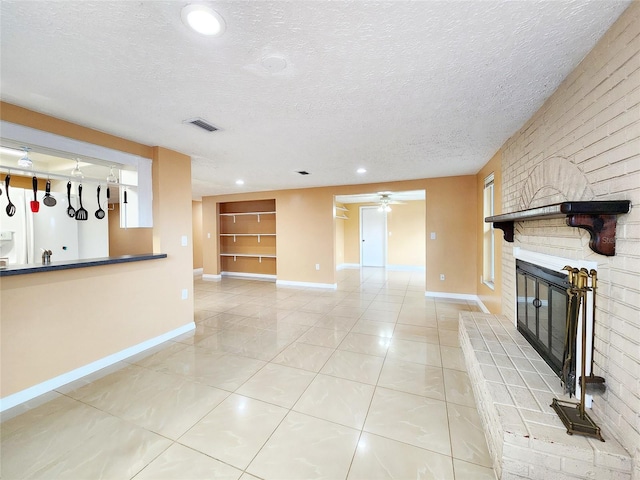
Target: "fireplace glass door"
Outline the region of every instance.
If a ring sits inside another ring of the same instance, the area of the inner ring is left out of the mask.
[[[517,325],[518,329],[533,347],[556,373],[560,375],[564,356],[566,321],[568,303],[566,275],[518,260],[516,268],[517,280]]]

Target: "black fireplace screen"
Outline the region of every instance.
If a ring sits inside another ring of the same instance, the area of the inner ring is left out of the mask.
[[[565,341],[568,300],[567,288],[569,287],[566,274],[553,271],[518,259],[516,263],[517,285],[517,328],[552,369],[560,376],[562,369]]]

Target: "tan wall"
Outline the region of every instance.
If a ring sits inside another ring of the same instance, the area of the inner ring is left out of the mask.
[[[0,396],[7,396],[193,322],[193,301],[192,248],[180,247],[180,234],[191,236],[190,158],[162,149],[152,148],[3,103],[0,110],[0,119],[153,159],[154,229],[154,252],[167,253],[168,259],[5,277],[0,284],[1,357],[2,373]],[[188,288],[189,300],[181,300],[182,288]]]
[[[203,234],[202,209],[202,201],[192,201],[192,217],[193,231],[192,235],[193,241],[193,269],[199,269],[203,267],[203,254],[202,256],[203,240],[202,236]]]
[[[114,256],[149,253],[153,251],[153,228],[129,228],[125,229],[120,227],[120,213],[119,204],[112,204],[113,210],[108,211],[109,231],[109,255]]]
[[[207,197],[203,197],[203,216],[204,234],[211,232],[212,238],[203,241],[204,274],[219,274],[216,209],[219,202],[272,198],[276,198],[277,220],[277,275],[279,280],[335,284],[335,220],[333,216],[334,195],[348,195],[390,190],[426,190],[426,232],[437,232],[437,239],[424,241],[425,258],[429,259],[426,275],[426,290],[432,292],[475,294],[477,273],[476,248],[476,226],[477,204],[475,175],[374,184],[328,187],[299,190],[288,190]],[[345,263],[353,263],[349,259],[351,255],[345,242]],[[445,273],[445,282],[439,280],[439,273]],[[315,263],[321,264],[320,271],[315,270]],[[348,233],[345,222],[345,238]]]
[[[484,167],[480,170],[476,176],[477,182],[477,203],[478,207],[477,220],[478,235],[477,258],[477,271],[480,276],[483,271],[483,236],[484,220],[483,209],[484,181],[492,172],[494,175],[494,212],[496,215],[502,212],[501,202],[502,196],[502,190],[501,153],[499,150]],[[502,243],[503,233],[500,229],[495,229],[495,247],[494,256],[495,260],[494,275],[494,284],[493,289],[478,279],[477,287],[478,297],[491,313],[501,313],[502,309]]]
[[[2,374],[0,393],[2,398],[43,382],[160,335],[188,322],[175,308],[169,296],[176,296],[166,285],[168,259],[141,262],[5,277],[1,280]]]
[[[426,240],[425,234],[426,214],[426,201],[409,201],[404,204],[391,205],[392,211],[387,213],[388,245],[388,255],[387,264],[396,266],[425,267],[425,257],[426,252],[424,247]]]

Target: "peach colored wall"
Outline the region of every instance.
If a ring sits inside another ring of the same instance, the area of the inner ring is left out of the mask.
[[[2,375],[0,393],[2,398],[43,382],[160,335],[188,322],[174,307],[170,297],[176,295],[166,285],[168,258],[150,261],[4,277],[2,278],[0,296],[1,302],[2,348],[1,353]]]
[[[387,264],[397,266],[410,266],[425,267],[425,226],[426,206],[425,201],[408,201],[404,204],[391,205],[392,211],[387,213],[388,245],[388,255]]]
[[[477,205],[475,176],[452,177],[372,184],[275,191],[207,197],[203,197],[203,211],[204,233],[211,232],[212,238],[203,240],[204,274],[220,274],[218,255],[216,205],[220,202],[272,198],[276,198],[277,220],[277,272],[278,280],[332,284],[335,280],[335,220],[333,216],[334,195],[348,195],[390,190],[426,190],[426,232],[437,232],[437,240],[425,240],[425,258],[429,259],[426,274],[426,290],[432,292],[476,294],[477,259],[476,242]],[[439,273],[445,273],[445,282],[439,280]],[[315,270],[315,263],[321,264],[320,271]],[[349,261],[345,244],[345,262]]]
[[[2,120],[12,122],[153,159],[154,229],[154,252],[167,253],[168,259],[3,277],[0,286],[1,358],[2,372],[0,395],[5,397],[193,322],[193,301],[192,248],[180,247],[180,234],[191,236],[191,196],[190,157],[163,149],[152,148],[8,104],[2,103],[0,113]],[[188,288],[189,300],[181,300],[182,288]]]
[[[193,268],[198,269],[203,267],[202,248],[203,235],[202,212],[202,201],[192,201],[192,217],[193,231],[192,235],[193,241]]]
[[[109,230],[109,256],[117,256],[131,254],[141,254],[153,252],[153,228],[129,228],[125,229],[120,227],[120,213],[119,204],[113,204],[111,207],[115,209],[108,212]]]
[[[498,151],[478,173],[476,176],[477,182],[477,237],[478,241],[477,248],[477,270],[478,274],[477,283],[477,290],[479,298],[491,313],[501,313],[502,309],[502,236],[502,231],[498,229],[495,230],[495,247],[494,254],[495,258],[494,275],[494,290],[479,280],[483,270],[483,236],[484,220],[483,209],[484,181],[492,172],[494,175],[494,213],[498,214],[502,212],[501,208],[502,188],[501,151]]]

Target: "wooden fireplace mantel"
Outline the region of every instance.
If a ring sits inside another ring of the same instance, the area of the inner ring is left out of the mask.
[[[505,242],[514,242],[514,222],[523,221],[558,218],[566,217],[567,226],[582,228],[588,231],[590,235],[589,247],[595,252],[607,256],[615,256],[615,250],[617,215],[630,212],[630,200],[619,200],[615,201],[584,201],[564,202],[485,218],[485,222],[492,223],[494,227],[503,230]]]

